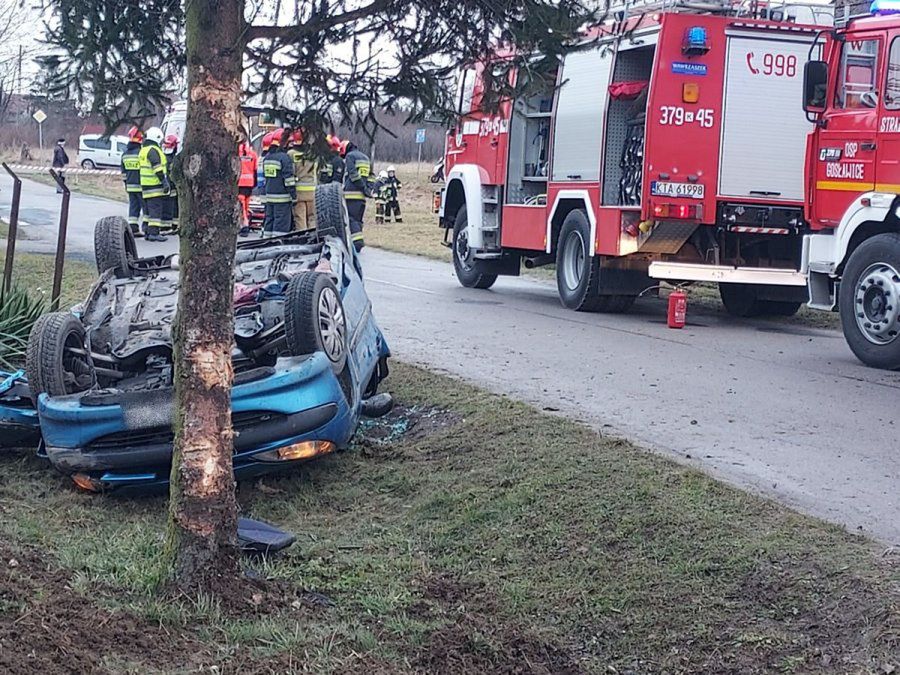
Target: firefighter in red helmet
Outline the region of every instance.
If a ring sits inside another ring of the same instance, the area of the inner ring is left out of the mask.
[[[272,133],[270,144],[270,149],[263,162],[265,185],[267,218],[271,214],[271,219],[264,227],[264,234],[275,235],[292,231],[292,206],[297,198],[293,163],[291,159],[281,146],[288,144],[289,136],[285,134],[286,129],[279,129]]]
[[[316,166],[315,162],[303,148],[303,130],[297,129],[290,135],[290,149],[288,153],[293,163],[295,181],[297,197],[293,207],[293,229],[303,231],[311,229],[315,226],[315,206]]]
[[[137,126],[133,126],[128,132],[128,143],[121,159],[121,170],[128,199],[128,223],[133,234],[138,237],[143,236],[141,228],[142,214],[144,208],[140,178],[140,160],[139,156],[143,140],[143,134]]]
[[[371,195],[370,177],[371,169],[370,159],[352,143],[346,140],[340,143],[339,153],[344,159],[345,164],[344,185],[344,192],[350,223],[351,241],[358,252],[364,247],[363,228],[363,220],[366,204],[365,199]]]
[[[249,141],[240,143],[238,151],[240,162],[240,171],[238,183],[238,197],[242,211],[242,221],[239,235],[245,237],[249,235],[249,204],[253,190],[256,186],[258,158]]]

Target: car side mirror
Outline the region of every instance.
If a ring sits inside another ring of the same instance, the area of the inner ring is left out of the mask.
[[[805,65],[803,90],[804,94],[803,107],[807,113],[819,114],[825,111],[826,105],[828,78],[828,67],[826,61],[808,61]]]

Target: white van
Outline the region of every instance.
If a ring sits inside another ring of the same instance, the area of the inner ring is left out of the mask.
[[[118,168],[121,163],[121,158],[127,146],[128,140],[127,136],[117,136],[103,137],[99,134],[84,134],[79,137],[78,156],[78,162],[82,168],[87,169],[107,168],[111,167]]]
[[[178,139],[179,149],[181,148],[186,124],[187,101],[175,101],[164,118],[161,127],[164,138],[170,135],[174,135]]]

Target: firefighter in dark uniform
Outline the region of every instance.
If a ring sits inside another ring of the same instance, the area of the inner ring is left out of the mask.
[[[344,185],[344,192],[350,223],[351,239],[355,248],[358,252],[364,247],[363,226],[363,220],[366,204],[365,199],[371,195],[370,177],[371,169],[369,158],[352,143],[348,141],[343,141],[340,146],[340,153],[344,159],[345,164]]]
[[[339,153],[340,140],[336,137],[331,135],[326,135],[326,141],[330,149],[329,155],[325,157],[320,164],[318,180],[319,184],[326,184],[334,182],[342,185],[344,177],[344,162]]]
[[[264,206],[264,218],[262,232],[271,231],[272,215],[271,209],[266,199],[265,177],[263,164],[271,149],[271,142],[274,132],[269,132],[263,136],[260,157],[258,161],[258,167],[263,168],[263,173],[260,184],[260,199]]]
[[[271,211],[271,221],[264,230],[264,235],[269,235],[286,233],[292,231],[292,207],[297,198],[293,161],[290,157],[282,148],[282,144],[287,144],[289,135],[285,133],[286,129],[279,129],[273,133],[269,152],[263,161],[263,167],[265,180],[266,208]]]
[[[121,169],[128,199],[128,222],[132,232],[137,237],[144,236],[141,230],[142,212],[144,207],[140,177],[140,152],[144,134],[134,125],[128,132],[128,143],[121,160]]]
[[[163,150],[166,156],[167,170],[167,176],[169,180],[170,189],[166,199],[165,210],[163,220],[163,228],[170,230],[174,234],[178,234],[178,220],[179,216],[178,199],[175,182],[172,174],[175,156],[178,151],[178,139],[175,135],[169,134],[165,139],[163,143]]]
[[[396,168],[391,164],[387,169],[387,180],[385,184],[386,190],[386,195],[384,211],[384,222],[390,223],[393,216],[395,223],[402,223],[402,217],[399,204],[399,191],[402,185],[396,174]]]
[[[146,241],[166,242],[167,237],[160,235],[160,230],[166,210],[166,201],[170,188],[167,167],[166,156],[161,147],[163,140],[163,133],[159,127],[152,127],[146,133],[144,143],[139,154],[140,162],[140,178],[143,198],[147,216],[146,223]]]

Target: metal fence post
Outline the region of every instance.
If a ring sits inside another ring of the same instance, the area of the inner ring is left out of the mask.
[[[57,311],[59,307],[63,269],[64,265],[68,218],[70,192],[64,181],[64,178],[56,171],[50,168],[49,172],[63,193],[60,216],[58,237],[54,269],[50,311]]]
[[[10,289],[12,282],[12,274],[17,234],[18,218],[22,183],[16,174],[10,168],[7,163],[3,162],[2,166],[14,181],[8,228],[7,245],[2,285],[2,291],[4,294]]]

